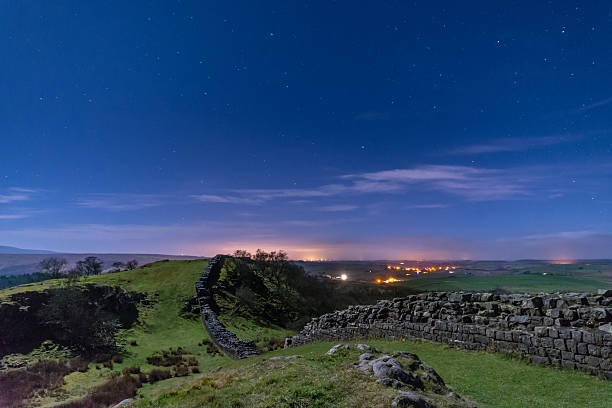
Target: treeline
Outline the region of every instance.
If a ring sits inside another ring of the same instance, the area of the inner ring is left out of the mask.
[[[293,329],[302,327],[311,318],[336,310],[343,309],[353,304],[371,304],[380,299],[386,299],[403,296],[414,293],[413,289],[397,286],[384,286],[357,282],[319,279],[308,275],[301,266],[290,263],[284,251],[270,252],[259,250],[253,255],[245,251],[236,251],[233,258],[226,259],[217,283],[219,289],[215,294],[217,302],[224,313],[235,314],[257,320],[261,323],[270,323]]]
[[[60,278],[77,279],[81,277],[101,274],[103,271],[104,262],[95,256],[91,256],[78,261],[73,268],[67,268],[68,262],[65,258],[53,257],[49,257],[42,260],[39,265],[40,272],[29,274],[0,276],[0,289],[3,289],[23,284],[39,282],[44,280]],[[138,264],[138,260],[134,259],[127,262],[114,262],[108,272],[119,272],[125,270],[131,270],[137,268]]]

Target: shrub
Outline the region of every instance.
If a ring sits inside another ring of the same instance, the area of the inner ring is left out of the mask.
[[[191,371],[193,374],[200,373],[200,369],[196,366],[192,367],[191,366]]]
[[[202,341],[202,345],[207,347],[206,348],[206,352],[211,355],[222,355],[221,351],[216,344],[209,339],[203,339]]]
[[[124,375],[111,377],[108,381],[92,389],[87,396],[79,400],[60,406],[62,408],[85,408],[111,406],[127,398],[135,397],[138,387],[142,387],[140,381],[136,378],[130,375]]]
[[[88,361],[82,357],[79,356],[74,358],[70,360],[69,364],[71,369],[74,371],[82,372],[86,372],[88,369]]]
[[[149,382],[149,378],[148,377],[145,373],[141,372],[138,373],[138,378],[141,383],[145,383]]]
[[[170,370],[166,369],[152,369],[148,376],[149,382],[152,383],[170,378],[171,378],[171,374]]]
[[[119,364],[123,362],[123,360],[122,356],[118,355],[114,355],[112,358],[112,360],[114,363],[118,363]]]
[[[30,398],[39,390],[51,390],[59,387],[64,384],[63,377],[74,370],[63,361],[45,360],[41,360],[25,368],[6,372],[0,374],[0,406],[4,407],[19,406],[23,406],[23,400]]]
[[[112,370],[113,368],[113,362],[110,360],[103,362],[103,367],[108,368]]]
[[[124,375],[131,374],[137,374],[141,373],[141,370],[139,366],[131,366],[133,367],[128,367],[123,369],[123,373]]]
[[[177,377],[185,376],[189,375],[189,369],[187,366],[183,365],[176,365],[174,369],[176,378]]]

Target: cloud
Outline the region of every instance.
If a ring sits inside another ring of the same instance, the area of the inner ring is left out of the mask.
[[[241,197],[225,195],[198,194],[200,195],[191,195],[190,197],[198,201],[206,203],[216,203],[239,204],[259,204],[263,203],[263,200],[256,198]]]
[[[342,196],[374,194],[398,194],[420,192],[430,190],[458,196],[470,201],[483,201],[517,199],[531,196],[536,190],[533,185],[537,180],[537,169],[496,169],[449,165],[422,165],[411,168],[386,170],[374,172],[347,174],[339,177],[342,182],[303,189],[237,189],[229,190],[229,194],[208,194],[192,195],[191,197],[201,202],[211,203],[260,205],[271,200],[287,199],[293,203],[298,203],[306,199],[317,199]],[[330,205],[328,211],[349,210],[349,208],[336,208]],[[537,191],[547,191],[540,184]]]
[[[411,209],[427,209],[442,208],[446,208],[450,205],[446,204],[417,204],[413,205],[410,205],[404,208]]]
[[[32,189],[17,187],[11,187],[4,193],[0,195],[0,204],[5,204],[20,201],[25,201],[30,200],[32,195],[38,191]]]
[[[131,211],[160,206],[165,204],[165,197],[160,195],[142,194],[128,194],[106,193],[93,193],[77,200],[77,205],[85,208],[96,209],[101,209],[111,211]]]
[[[471,145],[462,147],[449,151],[448,154],[459,155],[493,153],[504,152],[523,151],[536,148],[540,148],[565,143],[572,142],[578,139],[578,137],[540,137],[536,138],[504,138],[493,140],[487,143]]]
[[[369,191],[405,191],[416,186],[420,188],[437,191],[459,196],[472,201],[485,201],[523,198],[530,195],[528,184],[530,180],[523,175],[519,177],[516,170],[508,169],[491,169],[462,166],[436,165],[425,165],[409,169],[397,169],[368,173],[347,175],[343,177],[357,180],[356,185],[360,182],[366,181],[370,183]]]
[[[607,98],[590,104],[584,104],[576,111],[577,113],[584,112],[603,106],[607,105],[611,103],[612,103],[612,96],[611,98]]]
[[[0,220],[13,220],[26,218],[30,215],[24,214],[0,214]]]
[[[359,207],[355,205],[330,205],[328,206],[323,206],[317,209],[321,210],[319,211],[336,212],[351,211],[356,209]]]

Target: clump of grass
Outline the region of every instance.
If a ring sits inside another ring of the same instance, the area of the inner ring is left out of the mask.
[[[174,369],[175,375],[176,377],[180,377],[189,375],[189,367],[184,365],[176,365]]]
[[[217,355],[222,355],[221,351],[216,344],[209,339],[203,339],[201,343],[202,345],[206,347],[206,352],[212,356]]]
[[[123,357],[120,355],[115,355],[112,357],[112,361],[119,364],[123,362]]]
[[[69,364],[71,369],[74,371],[82,372],[86,372],[88,369],[88,361],[82,357],[78,356],[70,360]]]
[[[257,344],[258,350],[263,353],[280,349],[284,347],[284,338],[271,338],[267,337]]]
[[[197,359],[193,356],[184,356],[185,352],[180,346],[176,349],[161,350],[161,352],[157,352],[147,358],[147,363],[152,365],[164,367],[168,367],[182,365],[192,366],[193,365],[198,365]]]
[[[137,391],[142,385],[138,378],[128,375],[119,376],[115,375],[110,378],[107,382],[92,389],[87,396],[79,400],[60,406],[62,408],[85,408],[111,406],[127,398],[135,397]]]
[[[7,407],[18,406],[22,406],[24,401],[31,397],[40,390],[51,390],[59,387],[64,384],[63,377],[76,369],[62,361],[48,360],[42,360],[22,369],[9,371],[4,373],[0,373],[0,406]]]
[[[155,368],[157,369],[152,369],[148,376],[149,383],[153,383],[170,378],[172,377],[170,370],[166,369],[159,369]]]
[[[123,369],[123,373],[124,375],[133,374],[137,374],[141,373],[141,368],[138,366],[134,366],[130,367],[127,367]]]

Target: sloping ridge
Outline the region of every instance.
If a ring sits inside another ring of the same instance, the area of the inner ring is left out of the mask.
[[[196,294],[201,310],[203,324],[212,340],[221,350],[233,359],[240,359],[249,357],[258,354],[254,341],[250,340],[240,340],[236,335],[225,328],[218,319],[215,310],[219,310],[214,299],[212,289],[217,281],[226,256],[222,255],[215,255],[209,262],[195,286]]]

